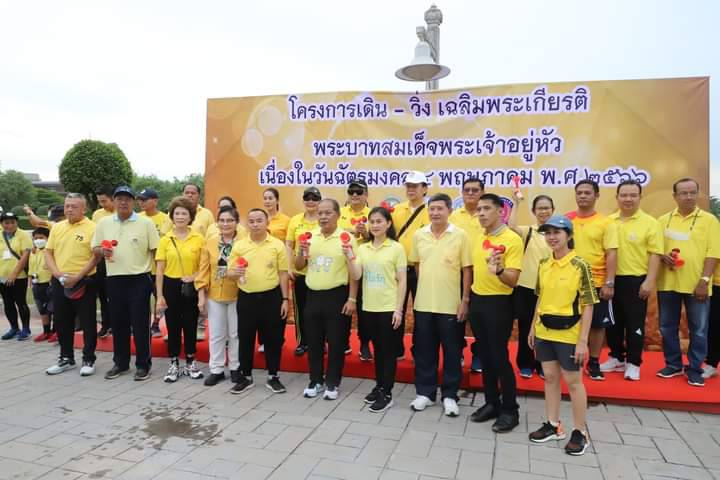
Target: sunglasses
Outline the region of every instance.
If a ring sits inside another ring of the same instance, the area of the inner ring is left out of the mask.
[[[348,195],[353,196],[351,195],[356,195],[360,196],[364,194],[365,192],[365,190],[361,188],[351,188],[347,190]]]
[[[316,202],[321,200],[321,196],[314,194],[307,194],[303,196],[303,201],[314,201]]]

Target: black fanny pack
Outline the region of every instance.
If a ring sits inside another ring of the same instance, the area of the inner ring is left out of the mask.
[[[576,324],[577,324],[580,319],[579,315],[564,316],[558,315],[540,315],[540,319],[543,324],[546,328],[558,330],[563,330],[571,328]]]

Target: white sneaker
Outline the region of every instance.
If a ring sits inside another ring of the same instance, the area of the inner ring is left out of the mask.
[[[626,363],[621,361],[614,357],[609,356],[607,360],[600,365],[600,372],[626,372]]]
[[[67,358],[60,357],[55,365],[51,366],[46,370],[46,374],[51,375],[56,375],[72,369],[76,368],[75,362]]]
[[[324,386],[323,385],[319,383],[315,384],[310,383],[307,388],[305,388],[303,393],[304,397],[309,398],[313,398],[320,394],[324,390]]]
[[[178,361],[176,360],[171,361],[167,372],[164,378],[164,382],[169,383],[173,383],[177,381],[180,375],[180,371]]]
[[[446,416],[453,417],[457,417],[459,414],[459,408],[455,399],[447,397],[447,398],[443,399],[444,413]]]
[[[639,381],[640,379],[640,367],[628,362],[625,369],[624,377],[626,380]]]
[[[93,375],[95,372],[95,367],[93,362],[85,361],[83,361],[83,364],[80,370],[80,375],[84,377]]]
[[[323,397],[326,400],[336,400],[338,397],[338,391],[337,387],[333,387],[325,390]]]
[[[264,353],[265,351],[264,344],[260,344],[257,350],[260,353]]]
[[[192,360],[193,361],[186,365],[184,373],[192,379],[202,379],[204,375],[203,374],[196,361]]]
[[[707,364],[705,365],[704,365],[702,371],[703,369],[702,377],[706,379],[712,378],[718,375],[718,371],[717,368]]]
[[[410,403],[410,408],[415,411],[422,411],[426,408],[435,404],[430,398],[422,395],[417,395],[415,399]]]

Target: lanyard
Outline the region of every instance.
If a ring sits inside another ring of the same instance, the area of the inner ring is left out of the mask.
[[[693,220],[688,233],[692,232],[698,218],[700,210],[698,208],[693,216]],[[670,224],[673,217],[673,216],[672,212],[668,219],[668,221],[666,227],[669,231]]]

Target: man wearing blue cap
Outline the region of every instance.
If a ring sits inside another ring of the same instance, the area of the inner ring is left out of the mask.
[[[130,333],[132,328],[136,353],[136,369],[135,380],[141,381],[147,379],[150,373],[151,360],[150,347],[149,303],[152,286],[150,274],[156,249],[159,242],[159,237],[153,222],[133,211],[135,195],[129,186],[121,186],[116,188],[113,194],[115,213],[99,221],[92,244],[96,254],[104,256],[107,267],[107,292],[113,335],[114,365],[105,375],[105,379],[114,379],[129,370],[130,356]]]

